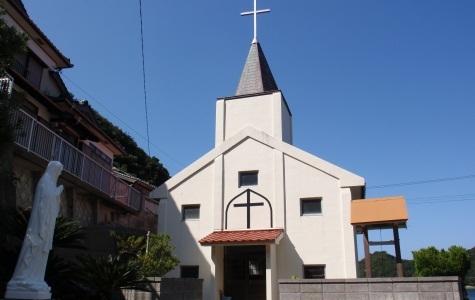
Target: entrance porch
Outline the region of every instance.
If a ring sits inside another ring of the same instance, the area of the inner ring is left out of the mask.
[[[213,258],[215,265],[215,275],[217,299],[248,300],[278,300],[277,253],[277,246],[283,236],[284,232],[282,229],[270,229],[268,230],[219,231],[214,232],[200,241],[202,246],[211,246],[213,249]]]

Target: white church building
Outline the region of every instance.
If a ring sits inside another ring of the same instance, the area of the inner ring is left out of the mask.
[[[353,200],[364,198],[365,184],[364,178],[293,146],[292,141],[293,132],[291,108],[275,81],[260,44],[254,39],[235,96],[217,99],[216,111],[215,147],[210,151],[152,192],[151,197],[160,200],[159,211],[159,232],[170,235],[181,265],[165,276],[170,277],[193,277],[203,279],[204,291],[203,299],[210,300],[230,297],[234,300],[247,299],[278,299],[278,280],[293,278],[357,278],[356,232],[351,223],[351,204]]]

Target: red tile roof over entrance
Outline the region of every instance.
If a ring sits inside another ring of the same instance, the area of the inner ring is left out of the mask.
[[[263,230],[250,230],[228,231],[216,231],[210,234],[199,241],[200,244],[204,246],[216,245],[237,244],[251,244],[272,243],[276,242],[280,238],[283,233],[283,229],[267,229]]]

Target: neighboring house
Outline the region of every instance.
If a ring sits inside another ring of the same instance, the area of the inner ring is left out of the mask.
[[[13,170],[16,181],[16,207],[31,207],[35,185],[50,160],[57,160],[63,163],[64,170],[59,182],[65,186],[62,198],[60,215],[78,220],[86,227],[126,228],[138,231],[156,230],[156,221],[149,220],[157,217],[156,203],[148,198],[148,194],[154,187],[136,179],[132,182],[126,174],[119,173],[113,169],[114,156],[124,154],[123,149],[99,128],[91,108],[86,101],[77,101],[72,98],[61,78],[59,71],[73,66],[68,58],[63,55],[29,17],[25,8],[20,0],[0,0],[1,5],[6,12],[2,17],[7,24],[28,35],[27,52],[16,57],[14,66],[8,72],[10,77],[2,79],[2,87],[10,88],[19,100],[19,110],[15,113],[13,122],[19,123],[20,127],[16,132],[16,142]]]

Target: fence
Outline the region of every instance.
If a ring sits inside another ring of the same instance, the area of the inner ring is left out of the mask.
[[[279,280],[280,300],[307,299],[388,299],[421,300],[430,299],[439,300],[462,300],[462,294],[461,283],[458,277],[429,277],[425,278],[376,278],[344,279],[327,279]]]
[[[125,300],[203,300],[203,279],[192,279],[170,278],[149,278],[149,280],[144,291],[136,290],[123,290],[122,293]]]
[[[16,130],[15,139],[16,144],[28,151],[35,154],[47,161],[56,160],[62,163],[65,171],[98,190],[106,194],[111,198],[123,205],[138,211],[142,208],[142,194],[117,177],[109,170],[103,167],[81,151],[31,116],[22,110],[19,110],[14,113],[12,123],[17,126]]]

